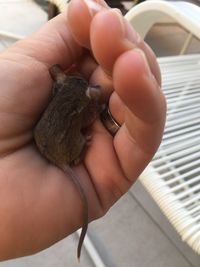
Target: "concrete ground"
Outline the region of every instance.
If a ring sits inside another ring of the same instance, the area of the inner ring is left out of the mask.
[[[35,255],[18,259],[1,262],[0,267],[34,267],[39,266],[48,267],[52,266],[65,267],[106,267],[147,267],[151,266],[156,267],[200,267],[200,257],[196,254],[185,244],[181,240],[175,231],[146,192],[138,181],[125,196],[121,198],[119,202],[114,205],[105,217],[90,224],[89,229],[89,236],[103,263],[94,264],[86,250],[83,251],[80,265],[76,259],[76,248],[78,241],[77,233],[72,235],[48,249]],[[32,1],[24,0],[0,0],[0,31],[7,31],[25,36],[29,35],[42,25],[44,24],[47,18],[46,13],[36,4]],[[185,37],[185,33],[178,28],[173,26],[164,27],[157,25],[148,35],[146,40],[155,51],[158,56],[165,56],[177,53]],[[200,52],[200,47],[198,41],[194,39],[190,48],[190,52]],[[0,49],[3,50],[10,42],[0,37]]]

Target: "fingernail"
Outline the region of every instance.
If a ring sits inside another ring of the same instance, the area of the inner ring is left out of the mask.
[[[118,23],[118,30],[119,28],[124,36],[125,29],[124,26],[124,20],[122,14],[120,10],[116,8],[112,9],[109,10],[110,14],[112,14],[114,16]]]
[[[141,37],[140,36],[134,29],[126,19],[124,19],[125,29],[125,36],[129,41],[134,43],[135,44],[139,43],[141,41]]]
[[[87,7],[89,12],[92,18],[96,13],[97,13],[103,9],[105,9],[104,5],[103,7],[100,3],[98,3],[94,0],[83,0],[83,1]]]
[[[141,39],[141,37],[139,35],[133,28],[129,23],[123,16],[120,10],[116,8],[114,9],[112,9],[113,14],[115,14],[117,18],[121,25],[122,33],[123,31],[123,36],[129,43],[130,41],[130,46],[131,46],[138,43]]]
[[[110,8],[108,4],[103,0],[93,0],[96,2],[103,6],[103,7]]]
[[[123,16],[121,10],[117,8],[113,8],[112,10],[119,14],[121,17]]]

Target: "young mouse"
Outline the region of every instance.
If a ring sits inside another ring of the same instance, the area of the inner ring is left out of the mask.
[[[87,141],[87,136],[84,136],[83,131],[85,129],[93,123],[100,113],[102,109],[99,101],[101,94],[101,90],[99,86],[91,86],[82,78],[78,76],[74,76],[66,75],[58,64],[55,64],[49,69],[49,73],[54,81],[52,98],[40,119],[34,129],[34,137],[36,145],[41,154],[52,163],[67,173],[72,179],[82,199],[84,213],[82,230],[77,250],[77,257],[80,259],[81,249],[88,226],[88,204],[86,196],[75,173],[71,168],[71,166],[76,165],[81,161],[83,155],[83,151]]]

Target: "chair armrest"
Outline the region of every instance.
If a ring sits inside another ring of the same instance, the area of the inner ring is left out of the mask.
[[[125,17],[132,25],[137,32],[144,38],[152,26],[156,23],[166,23],[166,18],[171,21],[177,22],[179,24],[198,38],[200,39],[200,8],[193,4],[185,2],[180,1],[176,2],[167,2],[160,0],[154,0],[150,1],[147,1],[137,5],[132,8],[125,16]]]

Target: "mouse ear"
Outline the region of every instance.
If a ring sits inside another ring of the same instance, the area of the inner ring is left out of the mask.
[[[55,64],[53,65],[49,68],[49,72],[51,76],[51,78],[55,81],[59,83],[61,83],[66,79],[66,75],[59,64]]]
[[[101,95],[101,87],[98,85],[94,86],[88,86],[87,90],[86,91],[86,96],[90,99],[96,101],[98,101],[100,99]]]

